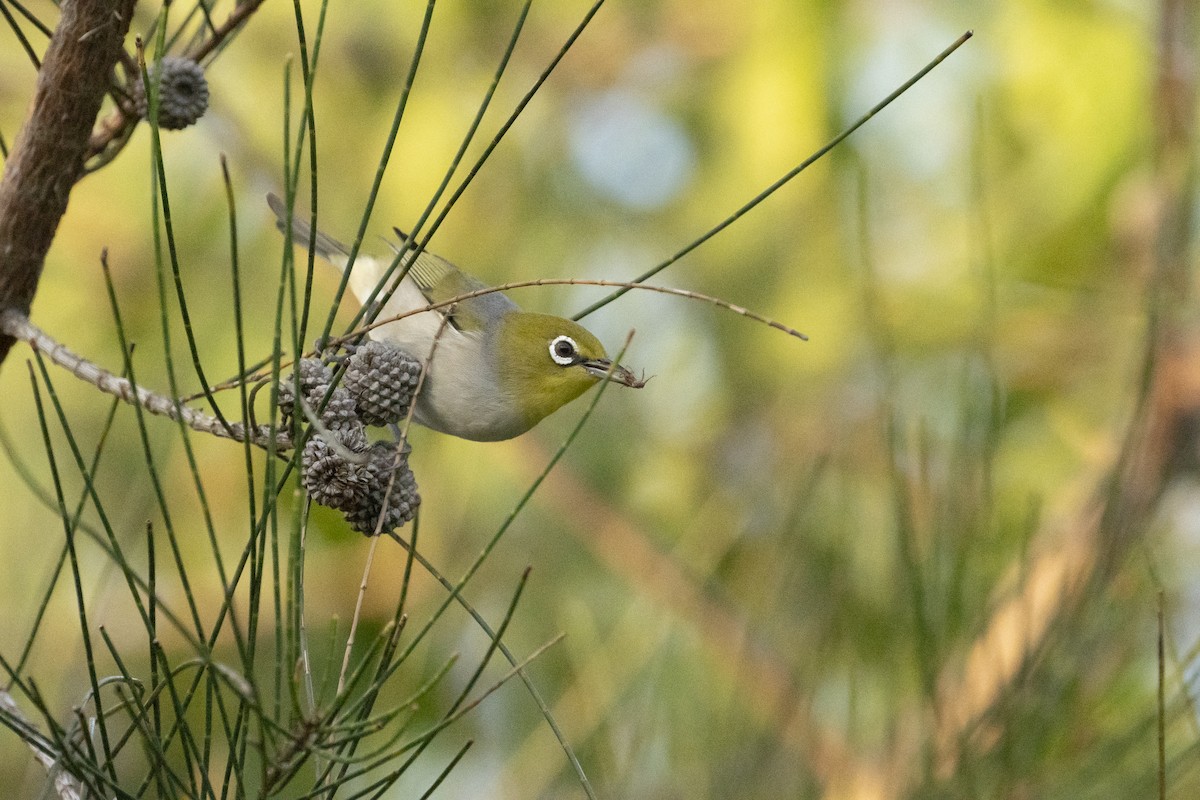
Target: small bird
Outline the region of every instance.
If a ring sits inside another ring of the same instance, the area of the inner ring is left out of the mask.
[[[469,440],[496,441],[516,437],[605,378],[636,389],[644,385],[630,370],[611,361],[599,339],[576,322],[555,316],[524,311],[501,292],[465,299],[445,308],[418,313],[386,324],[369,332],[371,337],[393,345],[422,361],[433,353],[424,385],[415,405],[414,420],[428,428]],[[433,253],[422,252],[380,313],[382,317],[395,316],[485,288],[485,284]],[[293,216],[290,234],[294,242],[307,247],[312,238],[315,253],[344,272],[350,248],[319,231],[313,238],[310,224]],[[359,254],[353,266],[348,286],[361,303],[367,300],[390,261]],[[273,192],[266,197],[281,231],[286,231],[286,206]]]

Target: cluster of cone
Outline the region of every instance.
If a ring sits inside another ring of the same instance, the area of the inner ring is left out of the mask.
[[[302,480],[308,495],[317,503],[342,511],[351,527],[367,536],[400,528],[414,516],[420,501],[415,478],[408,464],[409,447],[406,441],[402,448],[393,441],[369,442],[365,427],[395,425],[405,418],[411,405],[421,372],[421,363],[399,349],[380,342],[371,342],[354,349],[346,360],[342,383],[330,391],[333,375],[331,368],[318,359],[303,359],[279,387],[279,408],[287,425],[293,416],[318,417],[320,424],[313,426],[301,456]],[[297,409],[297,385],[309,414]]]
[[[301,457],[302,482],[314,502],[342,511],[351,527],[367,535],[394,530],[411,520],[420,504],[415,478],[407,462],[411,447],[391,441],[370,442],[365,427],[395,425],[406,417],[422,371],[420,363],[401,350],[379,342],[370,342],[350,352],[341,385],[331,389],[333,371],[319,359],[303,359],[279,385],[278,404],[286,427],[297,414],[303,420],[320,419],[309,433]],[[164,129],[183,129],[193,124],[207,111],[209,92],[202,66],[189,58],[168,56],[149,68],[149,78],[158,85],[157,123]],[[150,103],[144,82],[139,77],[130,88],[137,112],[143,119],[149,115]],[[297,388],[300,402],[308,406],[308,413],[298,409]]]

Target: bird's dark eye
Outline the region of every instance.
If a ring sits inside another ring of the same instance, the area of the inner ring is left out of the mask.
[[[558,364],[562,366],[568,366],[576,362],[578,358],[578,349],[574,340],[567,336],[561,335],[551,341],[549,349],[552,359]]]

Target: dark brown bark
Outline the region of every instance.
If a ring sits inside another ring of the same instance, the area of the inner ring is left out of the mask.
[[[0,182],[0,308],[15,308],[27,313],[35,295],[44,260],[66,208],[71,188],[81,175],[85,151],[115,64],[122,47],[136,0],[64,0],[60,19],[44,58],[29,116],[17,137]],[[0,363],[4,359],[14,340],[0,335]]]

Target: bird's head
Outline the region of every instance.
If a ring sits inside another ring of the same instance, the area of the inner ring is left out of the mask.
[[[645,384],[628,369],[610,360],[603,346],[593,334],[577,323],[567,319],[543,314],[518,311],[506,315],[499,321],[494,340],[498,385],[508,401],[516,404],[531,426],[581,394],[599,381],[608,379],[625,386],[639,388]]]

